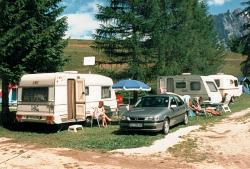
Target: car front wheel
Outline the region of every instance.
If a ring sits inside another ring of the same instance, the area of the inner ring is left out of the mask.
[[[169,128],[170,128],[169,124],[169,120],[167,119],[166,118],[163,124],[163,132],[166,136],[169,132]]]

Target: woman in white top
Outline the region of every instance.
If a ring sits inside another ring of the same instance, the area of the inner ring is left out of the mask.
[[[112,121],[111,120],[106,114],[105,110],[103,106],[103,101],[99,101],[98,107],[95,108],[94,114],[98,116],[96,117],[101,116],[102,120],[102,127],[105,128],[107,127],[107,123],[106,118],[108,121]]]

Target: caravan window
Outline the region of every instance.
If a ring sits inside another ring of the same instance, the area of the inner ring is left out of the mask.
[[[234,80],[234,83],[235,87],[238,87],[238,81],[236,80]]]
[[[206,82],[208,86],[210,91],[213,92],[217,92],[218,91],[214,83],[212,82],[206,81],[208,82]]]
[[[23,88],[22,91],[22,101],[25,102],[47,102],[48,100],[48,87],[38,87],[34,88]]]
[[[197,91],[201,90],[201,83],[199,82],[191,82],[190,85],[190,90],[193,91]]]
[[[186,82],[176,82],[176,88],[186,88]]]
[[[85,95],[88,96],[89,94],[89,87],[87,86],[85,86]]]
[[[215,79],[215,84],[216,82],[217,87],[220,87],[220,80],[219,79]]]
[[[111,87],[109,86],[102,86],[101,91],[101,97],[102,99],[107,98],[111,98]]]

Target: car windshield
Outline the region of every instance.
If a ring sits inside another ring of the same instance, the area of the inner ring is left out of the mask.
[[[143,97],[140,101],[136,106],[137,107],[168,107],[169,103],[169,97],[155,97],[151,96],[153,97]]]

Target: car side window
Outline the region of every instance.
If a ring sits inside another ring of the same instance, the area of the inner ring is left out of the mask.
[[[184,101],[180,98],[178,96],[174,96],[175,100],[177,101],[177,105],[180,106],[184,105]]]
[[[171,98],[171,99],[170,105],[173,106],[171,105],[176,105],[177,106],[176,100],[173,98]]]

